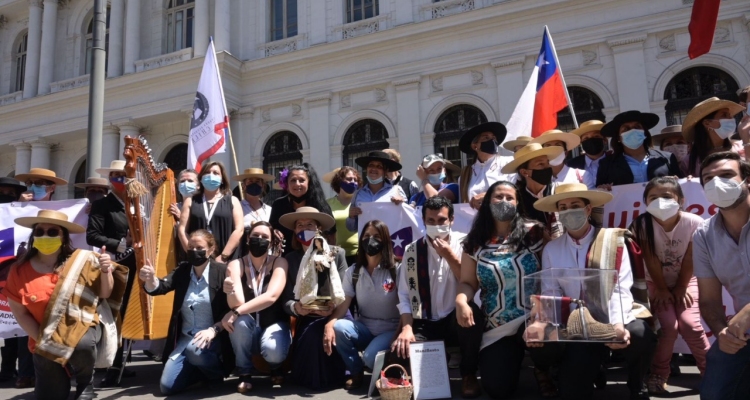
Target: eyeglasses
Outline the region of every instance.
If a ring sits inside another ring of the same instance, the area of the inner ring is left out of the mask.
[[[33,232],[33,236],[36,237],[48,236],[49,237],[56,237],[60,235],[60,229],[58,228],[50,228],[46,230],[42,228],[35,228]]]

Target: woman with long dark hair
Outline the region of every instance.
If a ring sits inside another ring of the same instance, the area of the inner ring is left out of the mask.
[[[275,200],[272,205],[269,221],[279,236],[284,242],[283,255],[287,254],[293,250],[291,246],[294,233],[279,222],[283,215],[294,212],[301,207],[312,207],[333,217],[330,205],[325,199],[323,188],[315,171],[311,165],[306,163],[289,167],[288,173],[281,184],[286,187],[288,194]],[[328,241],[335,244],[337,229],[335,225],[323,233]]]
[[[373,368],[376,356],[379,351],[388,349],[399,325],[398,294],[396,288],[398,268],[395,262],[389,228],[380,220],[370,220],[363,226],[356,264],[349,267],[342,279],[345,296],[345,301],[337,306],[326,325],[323,344],[324,351],[329,355],[335,350],[342,358],[350,374],[350,378],[345,384],[345,390],[353,390],[362,386],[364,367]],[[356,320],[344,319],[348,312],[353,301],[357,304]],[[361,350],[363,355],[358,355]]]
[[[481,345],[479,366],[483,389],[493,398],[505,398],[515,393],[526,348],[523,337],[526,308],[530,308],[529,295],[534,292],[532,287],[522,288],[524,276],[541,270],[540,255],[545,242],[543,224],[525,219],[519,191],[515,185],[506,181],[499,181],[490,186],[479,208],[471,229],[464,242],[464,250],[461,262],[461,276],[456,303],[457,318],[460,325],[466,327],[484,323],[485,327]],[[540,371],[536,371],[544,397],[555,395],[555,389],[548,376]],[[480,288],[483,315],[473,315],[470,303]]]
[[[689,157],[685,157],[680,165],[685,175],[699,176],[701,162],[710,154],[722,151],[732,151],[739,154],[744,154],[742,141],[732,140],[731,136],[735,133],[737,126],[734,116],[746,109],[733,101],[721,100],[716,97],[712,97],[695,105],[685,118],[682,127],[682,135],[691,147]]]
[[[499,144],[503,143],[507,133],[507,128],[500,122],[487,122],[476,126],[469,130],[460,138],[459,145],[460,151],[467,154],[469,161],[461,172],[459,182],[460,202],[470,203],[471,207],[477,209],[491,184],[498,181],[509,179],[500,169],[513,158],[499,155]]]

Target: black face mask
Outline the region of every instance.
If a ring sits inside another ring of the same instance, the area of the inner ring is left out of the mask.
[[[539,170],[532,170],[531,179],[536,182],[543,185],[549,185],[552,181],[553,171],[551,167]]]
[[[506,201],[502,201],[498,203],[490,204],[490,208],[492,213],[493,218],[499,221],[510,221],[515,217],[517,210],[516,206]]]
[[[588,139],[582,142],[581,145],[586,154],[592,155],[596,155],[601,154],[604,150],[604,141],[600,139],[596,138],[591,138],[593,139]]]
[[[498,145],[497,141],[493,139],[494,140],[488,140],[480,143],[479,150],[485,153],[490,154],[497,154],[498,152]]]
[[[16,196],[4,194],[0,194],[0,204],[3,204],[13,202],[18,200],[18,197]]]
[[[263,189],[261,185],[257,183],[254,183],[247,186],[246,185],[245,191],[248,195],[253,196],[258,196],[262,193]]]
[[[309,189],[304,195],[297,197],[299,196],[295,196],[290,193],[288,195],[291,200],[295,203],[301,203],[307,200],[309,196]]]
[[[192,249],[187,251],[187,260],[191,265],[195,266],[199,266],[206,262],[208,259],[206,250],[196,250]]]
[[[383,247],[383,242],[372,236],[368,239],[363,239],[361,245],[363,247],[366,249],[366,254],[370,256],[374,256],[378,254],[382,251]]]
[[[251,237],[249,240],[249,246],[250,252],[253,257],[260,257],[267,253],[270,245],[270,240],[264,238],[256,237]]]

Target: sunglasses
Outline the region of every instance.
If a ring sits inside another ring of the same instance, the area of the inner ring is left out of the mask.
[[[56,237],[60,235],[60,229],[58,228],[50,228],[46,230],[42,228],[35,228],[33,232],[33,236],[36,237],[41,237],[47,235],[45,236],[52,237]]]

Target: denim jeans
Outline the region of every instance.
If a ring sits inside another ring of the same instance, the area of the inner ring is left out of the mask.
[[[375,359],[378,352],[389,348],[394,337],[395,331],[387,331],[375,337],[364,324],[358,321],[344,320],[337,320],[334,325],[336,349],[342,358],[348,370],[352,375],[362,373],[365,365],[371,370],[373,367]],[[358,352],[363,349],[363,357],[361,358]]]
[[[747,345],[734,354],[728,354],[721,351],[717,341],[715,341],[708,352],[706,370],[700,388],[700,396],[701,400],[731,400],[748,399],[750,396],[750,345]]]
[[[220,338],[212,341],[208,348],[204,349],[197,348],[191,341],[182,353],[168,359],[163,370],[160,382],[160,389],[163,395],[168,395],[175,394],[185,389],[194,384],[204,380],[213,381],[217,381],[223,379],[223,366],[220,358],[221,350]]]
[[[58,363],[33,353],[34,370],[37,377],[34,392],[37,399],[54,400],[58,399],[63,400],[70,398],[71,376],[76,383],[77,390],[82,390],[93,382],[94,366],[97,354],[96,344],[101,334],[97,327],[90,327],[76,346],[65,367]]]
[[[259,326],[251,315],[241,315],[234,323],[234,330],[229,335],[235,355],[237,375],[249,375],[253,369],[252,355],[259,353],[274,371],[286,360],[292,341],[291,332],[288,323],[284,322],[273,324],[264,329]]]

